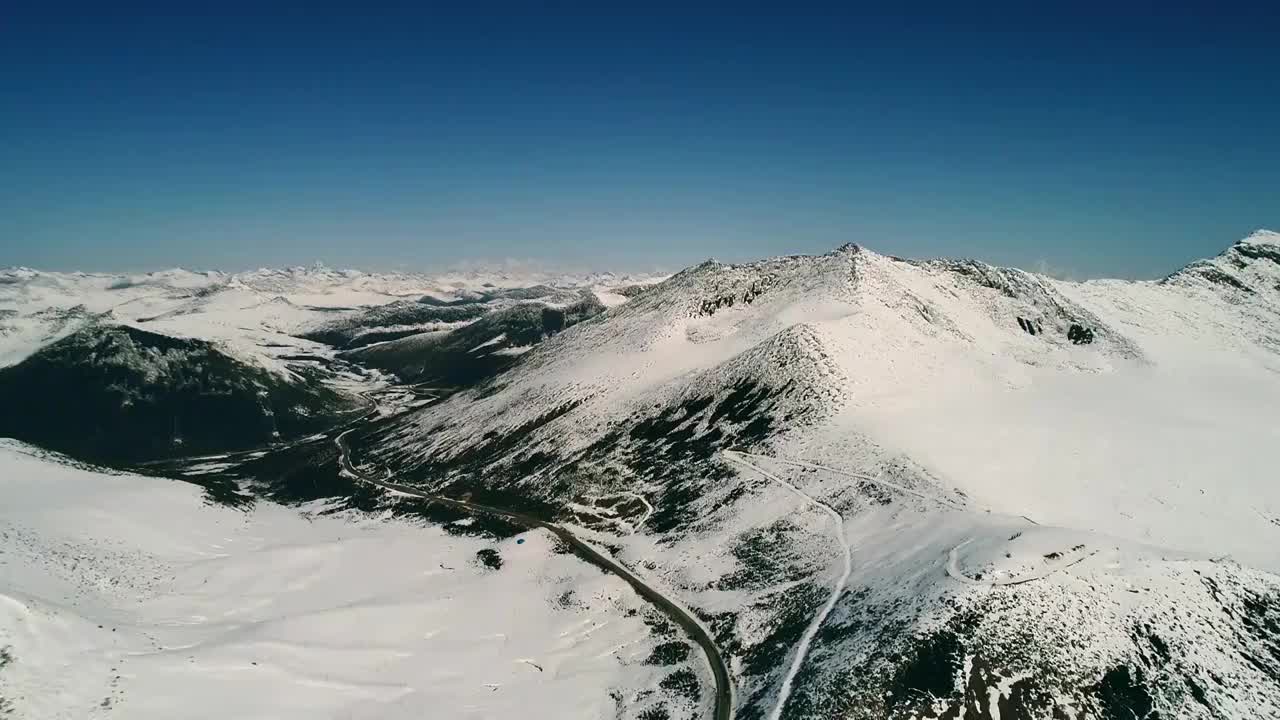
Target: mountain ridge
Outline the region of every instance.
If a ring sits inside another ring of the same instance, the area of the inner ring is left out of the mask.
[[[0,266],[0,282],[7,276],[11,281],[39,276],[66,277],[129,278],[157,280],[195,276],[212,280],[233,279],[326,277],[348,279],[367,277],[437,279],[451,276],[477,278],[488,275],[524,282],[531,279],[578,278],[574,284],[621,283],[631,278],[642,279],[664,276],[662,272],[637,272],[606,270],[589,270],[566,272],[536,264],[486,263],[467,263],[443,267],[438,270],[391,270],[387,271],[332,267],[320,262],[311,264],[274,267],[262,267],[237,271],[210,269],[199,270],[179,266],[151,271],[100,272],[79,270],[51,271],[20,265]],[[1265,228],[1259,228],[1224,248],[1219,254],[1191,261],[1191,265],[1220,256],[1241,245],[1280,245],[1280,232]],[[872,248],[862,242],[845,242],[820,255],[828,255]],[[971,257],[941,257],[908,258],[892,255],[886,255],[895,259],[923,262],[946,260],[983,262]],[[693,269],[707,264],[718,265],[725,264],[713,257],[684,268]],[[1119,280],[1108,275],[1073,282]],[[779,258],[814,257],[808,254],[775,256]]]

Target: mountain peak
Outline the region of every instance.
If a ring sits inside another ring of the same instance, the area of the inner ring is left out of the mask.
[[[1263,244],[1280,245],[1280,233],[1269,229],[1261,228],[1251,233],[1250,235],[1237,243],[1237,245],[1244,244]]]
[[[1254,294],[1260,291],[1269,294],[1277,287],[1276,280],[1280,278],[1280,233],[1260,228],[1234,244],[1215,257],[1196,261],[1167,277],[1163,282],[1190,283],[1228,289],[1227,291]]]

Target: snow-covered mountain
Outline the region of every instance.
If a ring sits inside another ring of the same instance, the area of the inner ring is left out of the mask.
[[[850,244],[825,255],[782,257],[735,266],[708,261],[656,283],[614,277],[580,283],[609,307],[528,343],[516,343],[483,320],[529,299],[493,303],[495,288],[417,286],[371,310],[316,310],[361,305],[336,298],[369,291],[355,275],[320,281],[320,271],[291,271],[209,283],[177,274],[158,296],[143,283],[76,294],[69,280],[15,271],[0,292],[16,310],[2,318],[13,338],[45,341],[87,322],[122,322],[121,302],[144,328],[208,337],[267,366],[302,352],[327,359],[371,332],[415,332],[436,321],[440,328],[343,354],[406,376],[440,380],[426,369],[495,348],[520,350],[438,401],[400,408],[345,433],[356,468],[454,498],[479,500],[561,522],[697,614],[731,666],[737,718],[1280,718],[1280,525],[1280,490],[1273,467],[1280,427],[1280,234],[1262,231],[1161,281],[1065,281],[973,261],[899,259]],[[319,436],[267,454],[162,468],[235,496],[426,519],[450,529],[471,521],[404,494],[379,491],[345,473],[333,437]],[[612,716],[650,719],[706,716],[712,704],[706,674],[692,660],[681,678],[645,691],[645,678],[602,679],[596,693],[618,692]],[[422,313],[479,304],[484,315],[424,320]]]
[[[476,308],[485,312],[472,321],[433,331],[416,333],[340,354],[344,358],[368,367],[392,373],[404,381],[436,383],[456,387],[468,386],[501,372],[540,342],[604,310],[603,304],[589,290],[576,295],[570,294],[557,304],[552,304],[541,298],[501,305],[491,310],[491,303],[448,306],[444,309]]]
[[[16,365],[0,369],[0,403],[6,410],[0,421],[0,436],[12,437],[94,461],[121,462],[152,460],[161,457],[250,449],[323,430],[367,407],[355,398],[326,386],[322,372],[302,367],[281,374],[227,355],[207,341],[159,335],[126,325],[93,324],[53,342]]]
[[[974,262],[901,260],[850,245],[819,257],[788,257],[735,266],[710,262],[693,267],[540,345],[492,382],[391,422],[358,439],[370,463],[448,494],[504,491],[533,498],[609,533],[591,499],[636,492],[655,508],[638,534],[614,541],[630,565],[648,567],[714,624],[739,673],[740,717],[777,716],[780,695],[786,717],[994,716],[1002,705],[1011,716],[1126,717],[1154,708],[1166,717],[1237,717],[1280,712],[1280,584],[1272,573],[1280,569],[1280,487],[1274,482],[1273,455],[1280,433],[1280,235],[1260,231],[1219,255],[1161,281],[1072,283]],[[804,652],[804,631],[830,600],[831,608]]]
[[[530,309],[566,309],[588,304],[593,310],[604,307],[593,289],[586,287],[558,287],[537,285],[526,287],[497,289],[493,288],[455,293],[455,297],[444,300],[431,295],[374,306],[357,313],[347,313],[311,324],[300,333],[302,337],[347,350],[419,334],[458,329],[486,316],[494,317],[498,311],[526,311]]]

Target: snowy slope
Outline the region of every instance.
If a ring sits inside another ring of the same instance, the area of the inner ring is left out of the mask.
[[[550,536],[537,531],[502,541],[448,534],[436,528],[359,516],[307,514],[267,504],[248,512],[204,505],[195,486],[129,475],[107,475],[54,462],[17,443],[0,444],[0,638],[0,706],[13,718],[352,718],[491,717],[566,718],[635,717],[669,668],[648,662],[660,638],[651,633],[648,607],[623,582],[556,550]],[[503,564],[496,570],[478,560],[478,551],[497,552]]]

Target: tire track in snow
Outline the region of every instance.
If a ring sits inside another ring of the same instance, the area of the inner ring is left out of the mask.
[[[1000,578],[993,580],[980,580],[965,575],[959,566],[959,551],[973,541],[971,537],[952,548],[949,552],[946,572],[949,577],[963,584],[975,586],[986,586],[991,587],[1019,585],[1043,579],[1057,572],[1065,570],[1087,560],[1097,554],[1097,550],[1091,552],[1064,564],[1052,566],[1020,577]]]
[[[750,454],[723,449],[722,454],[728,459],[754,471],[766,478],[783,486],[803,499],[824,511],[835,521],[836,539],[843,553],[843,571],[828,600],[806,630],[797,647],[794,659],[785,676],[775,705],[769,716],[769,720],[779,720],[791,693],[794,680],[804,663],[813,640],[844,590],[852,571],[852,554],[845,534],[843,517],[833,507],[810,496],[792,484],[766,471],[743,457]]]
[[[779,457],[767,456],[735,451],[724,451],[745,457],[753,457],[809,469],[820,470],[857,479],[891,489],[906,494],[943,505],[951,509],[966,510],[974,509],[949,499],[915,490],[872,476],[808,462]],[[987,508],[977,508],[982,511]],[[1025,518],[1034,523],[1030,518]]]

